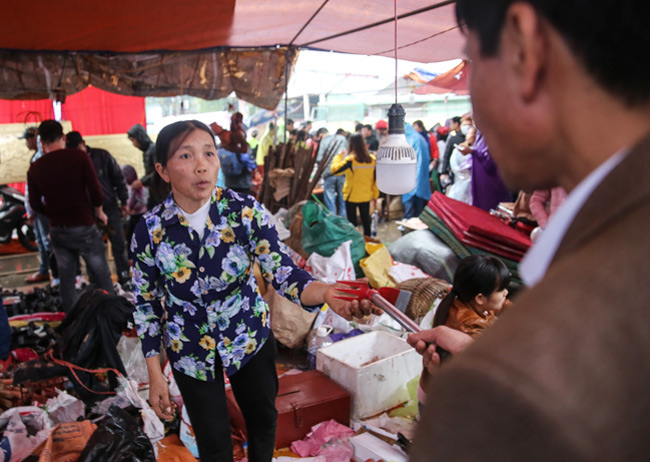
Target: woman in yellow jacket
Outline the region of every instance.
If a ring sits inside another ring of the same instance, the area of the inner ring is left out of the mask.
[[[379,197],[379,192],[376,184],[375,161],[375,156],[370,154],[361,134],[354,134],[350,137],[347,155],[343,152],[335,156],[331,165],[331,172],[336,175],[345,174],[345,182],[343,188],[343,192],[348,220],[357,227],[357,210],[358,208],[365,235],[370,236],[371,232],[370,210],[370,201]]]

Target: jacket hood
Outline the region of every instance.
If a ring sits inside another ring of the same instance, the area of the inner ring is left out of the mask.
[[[127,135],[130,137],[134,138],[138,141],[140,145],[142,150],[145,151],[152,142],[146,132],[145,128],[140,124],[135,124],[128,130]]]

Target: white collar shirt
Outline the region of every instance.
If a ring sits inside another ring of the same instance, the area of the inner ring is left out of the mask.
[[[596,188],[623,159],[628,151],[622,150],[612,156],[580,182],[568,196],[566,200],[550,218],[546,227],[540,237],[527,253],[519,265],[519,273],[525,285],[531,288],[540,282],[545,275],[563,239],[571,224],[587,200]]]

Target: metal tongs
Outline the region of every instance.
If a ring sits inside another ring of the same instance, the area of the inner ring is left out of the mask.
[[[373,289],[366,283],[361,281],[337,281],[337,283],[349,286],[351,288],[338,288],[335,290],[351,295],[349,296],[341,296],[337,295],[336,298],[349,301],[366,299],[370,300],[404,328],[407,332],[416,333],[422,331],[421,327],[404,313],[412,294],[410,292],[394,288],[380,288],[379,290]],[[440,357],[441,362],[451,356],[449,352],[436,345],[436,351]]]

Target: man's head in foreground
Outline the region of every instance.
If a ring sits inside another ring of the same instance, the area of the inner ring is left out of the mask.
[[[457,15],[467,39],[466,51],[471,63],[470,86],[476,123],[484,135],[503,178],[511,189],[533,190],[561,186],[570,191],[593,170],[618,151],[631,146],[650,131],[650,81],[647,77],[646,60],[638,57],[650,55],[650,29],[646,23],[650,13],[650,4],[645,0],[604,0],[596,3],[584,0],[457,0]],[[634,43],[635,53],[624,52]],[[611,132],[611,125],[618,127],[616,133]]]

